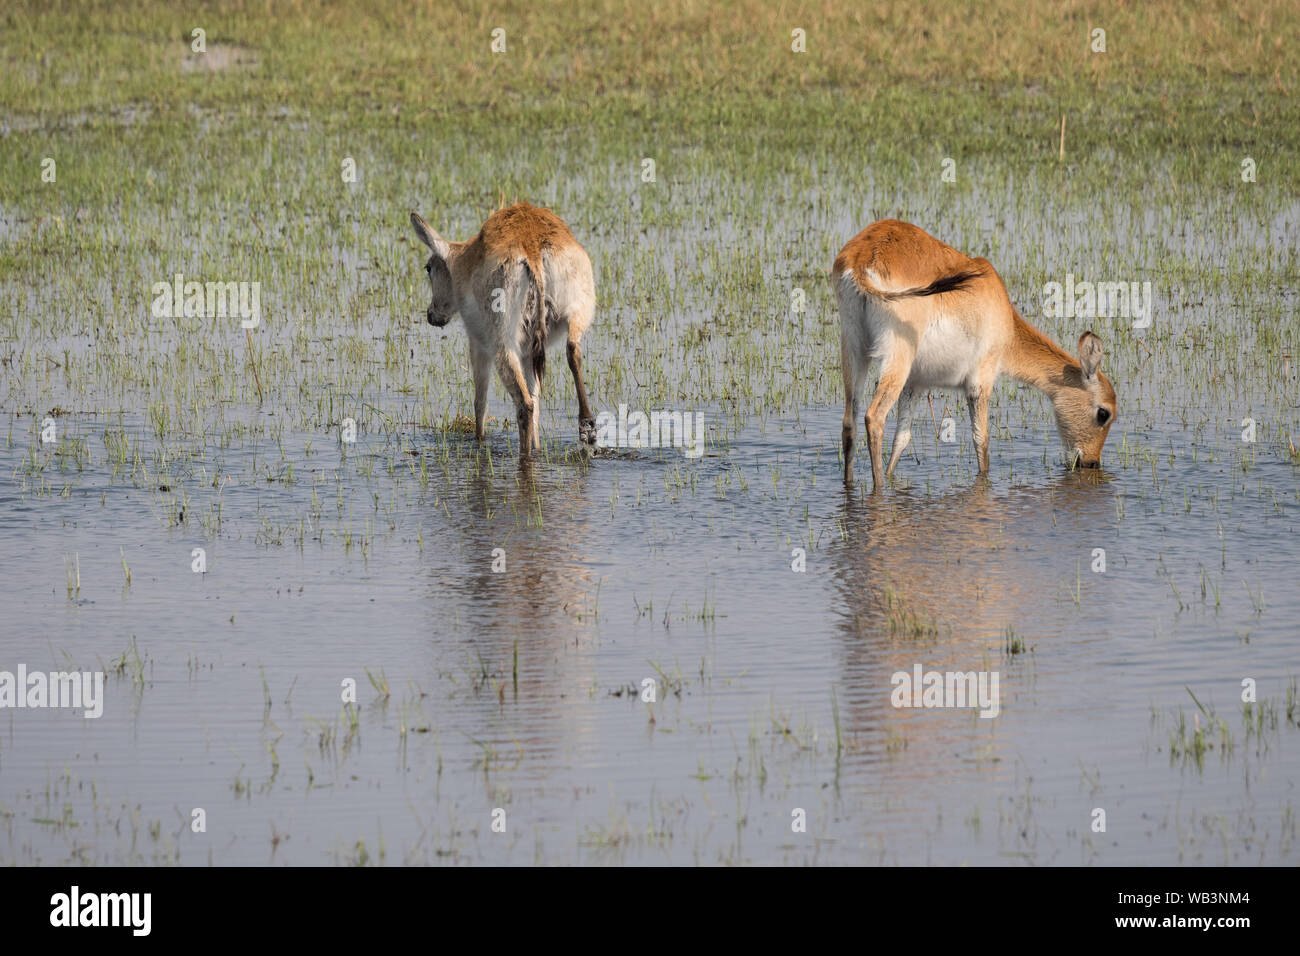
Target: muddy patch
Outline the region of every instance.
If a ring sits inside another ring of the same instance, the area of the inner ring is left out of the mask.
[[[212,73],[235,69],[254,69],[260,61],[250,48],[229,44],[208,44],[204,52],[188,51],[180,62],[180,70],[181,74]]]

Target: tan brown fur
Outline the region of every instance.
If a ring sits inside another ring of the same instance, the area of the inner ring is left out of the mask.
[[[1099,370],[1102,353],[1101,341],[1089,331],[1080,336],[1077,359],[1023,319],[1011,303],[1000,276],[986,259],[969,257],[912,225],[894,219],[875,223],[847,243],[833,262],[832,274],[840,304],[846,408],[842,432],[846,481],[852,481],[855,427],[866,367],[873,358],[880,361],[880,378],[865,420],[874,484],[879,488],[885,474],[891,474],[911,436],[911,417],[918,394],[928,388],[961,388],[967,395],[980,474],[988,473],[988,404],[996,378],[1003,373],[1042,390],[1052,401],[1059,432],[1073,461],[1096,467],[1117,406],[1113,385]],[[887,469],[882,467],[883,420],[898,402],[898,428]]]
[[[880,294],[887,291],[870,280],[867,275],[869,270],[894,285],[906,288],[927,286],[935,277],[960,271],[973,261],[962,253],[908,224],[895,220],[883,220],[873,224],[847,243],[833,263],[833,275],[849,274],[864,294]]]
[[[561,248],[578,243],[564,222],[550,210],[525,203],[518,203],[494,213],[483,225],[476,241],[481,245],[485,258],[503,261],[513,256],[522,256],[536,272],[541,270],[543,251],[548,248]]]
[[[464,242],[447,242],[416,213],[410,214],[413,228],[432,253],[426,265],[433,297],[426,312],[429,323],[442,328],[457,313],[464,321],[469,339],[471,366],[474,378],[476,436],[483,441],[488,374],[493,364],[514,403],[519,426],[521,460],[541,445],[538,427],[540,394],[547,345],[563,336],[579,403],[579,437],[585,444],[595,443],[595,429],[582,370],[581,338],[591,322],[595,306],[593,277],[589,258],[562,220],[551,211],[523,202],[492,213],[474,238]]]

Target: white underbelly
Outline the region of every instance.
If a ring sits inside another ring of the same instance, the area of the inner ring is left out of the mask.
[[[940,317],[930,323],[921,339],[908,380],[908,388],[957,388],[974,381],[984,356],[981,343],[972,336],[968,328],[950,318]]]
[[[907,300],[887,303],[873,297],[860,295],[850,284],[841,283],[841,312],[845,319],[844,330],[848,347],[859,354],[865,354],[880,362],[882,368],[891,362],[896,348],[900,347],[899,335],[902,327],[927,322],[912,363],[906,387],[916,389],[941,388],[969,388],[978,381],[980,369],[994,344],[981,335],[982,325],[975,316],[937,310],[934,300]]]

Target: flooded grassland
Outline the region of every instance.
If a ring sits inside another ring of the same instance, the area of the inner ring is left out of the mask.
[[[0,159],[26,178],[0,192],[0,561],[6,575],[0,671],[104,672],[100,717],[61,707],[0,707],[0,862],[186,864],[474,863],[1295,864],[1300,773],[1297,329],[1300,206],[1290,177],[1242,178],[1239,142],[1210,143],[1206,156],[1104,144],[1032,156],[1002,154],[969,130],[947,179],[944,146],[873,135],[869,102],[839,125],[816,112],[783,128],[762,104],[749,117],[723,102],[713,132],[627,117],[458,129],[438,115],[347,117],[213,107],[7,121]],[[883,217],[900,217],[995,265],[1025,317],[1069,347],[1085,327],[1101,335],[1120,406],[1099,473],[1067,471],[1048,402],[1004,379],[992,401],[991,480],[977,479],[965,401],[943,391],[927,396],[896,480],[882,496],[841,483],[839,325],[827,269],[847,238]],[[703,447],[580,449],[572,382],[559,352],[547,368],[539,461],[520,472],[510,402],[493,382],[486,443],[475,443],[464,330],[427,326],[423,252],[406,222],[413,207],[450,238],[468,238],[498,201],[519,196],[555,209],[593,258],[599,310],[584,343],[586,380],[596,409],[701,415]],[[996,709],[897,706],[895,675],[920,671],[996,673]],[[257,283],[256,323],[158,299],[178,282]],[[1076,316],[1052,305],[1053,282],[1136,285],[1129,307]],[[271,54],[233,55],[231,70]]]

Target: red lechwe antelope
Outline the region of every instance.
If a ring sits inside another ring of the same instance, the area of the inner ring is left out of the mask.
[[[1103,353],[1101,340],[1089,330],[1080,337],[1075,358],[1023,319],[1011,303],[1003,282],[987,259],[968,257],[907,222],[888,220],[875,223],[848,242],[834,261],[832,271],[842,322],[842,365],[846,404],[842,433],[845,481],[853,481],[855,429],[866,373],[873,358],[880,361],[880,379],[864,420],[875,488],[893,471],[910,440],[913,415],[922,390],[933,388],[961,389],[967,396],[980,475],[988,475],[988,415],[990,394],[999,375],[1005,373],[1044,392],[1052,402],[1057,426],[1072,465],[1099,467],[1101,451],[1116,413],[1116,393],[1099,367]],[[882,472],[882,442],[886,416],[897,401],[897,425],[887,469]]]
[[[562,220],[550,211],[521,202],[491,214],[473,240],[449,243],[413,211],[410,218],[417,235],[432,252],[425,266],[433,296],[425,313],[430,324],[441,329],[459,312],[467,330],[473,382],[476,438],[483,441],[488,382],[494,365],[514,404],[518,423],[521,460],[540,447],[538,428],[540,394],[547,347],[565,338],[568,362],[578,394],[580,442],[595,444],[595,423],[589,406],[582,369],[581,337],[591,324],[595,306],[593,274],[589,257]]]

